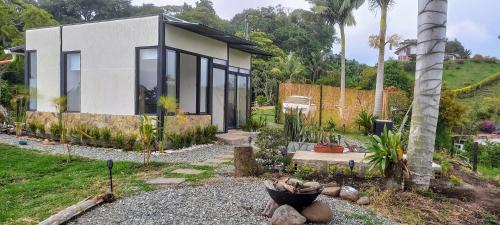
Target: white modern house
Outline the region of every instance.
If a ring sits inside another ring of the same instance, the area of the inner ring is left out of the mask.
[[[249,115],[251,78],[251,54],[269,56],[269,54],[256,48],[252,42],[197,23],[192,23],[169,16],[161,15],[68,25],[28,30],[26,34],[25,50],[26,70],[25,78],[31,91],[29,106],[28,120],[42,119],[46,122],[56,109],[53,104],[53,99],[62,96],[67,96],[68,108],[66,115],[76,121],[102,126],[134,128],[141,115],[157,116],[163,122],[166,114],[171,116],[172,112],[165,112],[157,103],[158,97],[164,95],[175,97],[181,112],[194,121],[218,125],[220,133],[244,125]]]

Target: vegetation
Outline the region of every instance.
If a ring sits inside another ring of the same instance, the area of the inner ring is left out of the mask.
[[[173,150],[174,149],[178,149],[188,147],[194,144],[205,144],[210,143],[216,140],[217,126],[211,125],[203,127],[196,127],[192,129],[187,130],[183,132],[170,132],[166,134],[165,139],[168,140]]]
[[[463,64],[451,61],[448,61],[444,63],[443,79],[449,89],[456,89],[468,86],[479,82],[499,72],[500,70],[500,63],[493,64],[491,63],[475,63],[470,60],[465,60]]]
[[[460,96],[462,96],[470,94],[484,87],[495,83],[500,80],[500,72],[497,73],[482,80],[476,83],[469,85],[465,87],[453,90],[454,93]]]
[[[372,131],[373,124],[376,118],[374,115],[365,111],[363,111],[359,113],[357,118],[356,118],[355,122],[358,126],[363,127],[364,131],[364,134],[367,135]]]
[[[259,134],[257,135],[257,139],[255,143],[260,150],[256,153],[256,157],[259,163],[265,166],[270,167],[274,169],[277,165],[281,164],[286,161],[289,161],[285,155],[284,157],[282,150],[287,146],[287,141],[284,135],[283,130],[279,128],[269,127],[264,127],[259,130]],[[284,164],[282,168],[287,167]]]

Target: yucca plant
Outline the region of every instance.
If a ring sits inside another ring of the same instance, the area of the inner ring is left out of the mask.
[[[297,109],[290,109],[285,113],[284,118],[284,129],[285,135],[288,141],[304,141],[305,132],[306,134],[304,122],[301,110]]]
[[[365,158],[370,166],[369,170],[379,170],[387,180],[387,186],[392,188],[399,184],[402,180],[404,171],[408,175],[406,166],[403,157],[403,149],[401,143],[401,133],[393,133],[385,127],[381,136],[373,135],[370,137],[370,141],[367,147],[368,154]]]
[[[355,121],[355,123],[359,126],[364,128],[364,134],[367,135],[372,129],[373,124],[376,118],[374,115],[363,110],[363,111],[359,113]]]

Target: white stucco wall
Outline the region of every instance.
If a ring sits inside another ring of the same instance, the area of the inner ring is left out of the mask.
[[[229,51],[229,65],[231,66],[238,67],[246,69],[250,69],[251,61],[251,54],[235,49],[230,48]]]
[[[47,28],[26,31],[26,50],[35,50],[37,55],[37,111],[48,112],[54,112],[55,109],[52,103],[52,99],[59,97],[60,93],[60,57],[59,59],[60,42],[59,27],[53,27]]]
[[[81,51],[81,113],[87,113],[125,115],[135,115],[135,53],[136,47],[147,46],[156,46],[158,43],[158,16],[135,18],[86,24],[72,25],[63,27],[63,51]]]
[[[227,59],[227,44],[223,42],[200,35],[177,27],[167,24],[165,28],[165,42],[166,46],[181,49],[187,51],[209,56],[221,59]]]

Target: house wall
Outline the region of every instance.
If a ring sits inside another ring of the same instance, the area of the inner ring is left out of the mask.
[[[125,115],[135,115],[135,51],[136,47],[147,46],[156,46],[158,43],[158,16],[135,18],[94,23],[65,26],[63,28],[63,51],[81,51],[81,113]]]
[[[250,69],[251,65],[251,54],[238,50],[230,48],[229,51],[229,65],[232,66],[246,69]]]
[[[217,58],[222,59],[227,59],[227,44],[223,42],[200,35],[177,27],[170,25],[166,24],[165,31],[165,42],[166,46],[200,54]]]
[[[46,28],[26,31],[26,50],[36,50],[37,58],[37,110],[41,111],[51,112],[56,111],[52,103],[52,100],[60,96],[60,53],[60,40],[59,27]]]

